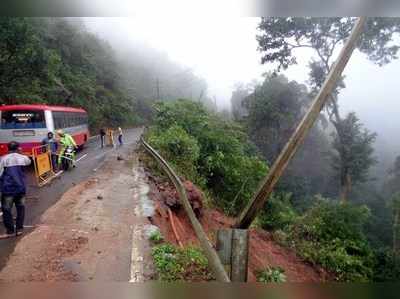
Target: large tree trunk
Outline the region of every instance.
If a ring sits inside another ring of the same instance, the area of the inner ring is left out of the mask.
[[[342,203],[347,202],[348,197],[350,192],[351,192],[351,185],[352,187],[351,181],[351,177],[347,170],[345,170],[345,172],[341,180],[341,187],[340,196],[340,200]]]
[[[341,146],[339,150],[339,154],[341,163],[340,167],[341,169],[340,190],[340,194],[339,198],[342,203],[347,202],[348,197],[352,187],[352,182],[350,172],[350,170],[345,166],[346,164],[345,148],[344,147],[342,135],[343,131],[341,125],[343,121],[340,116],[337,101],[332,94],[331,96],[332,105],[331,108],[332,109],[331,113],[328,112],[331,123],[333,124],[336,130],[339,141],[340,139]]]
[[[400,211],[399,208],[396,207],[395,216],[394,214],[393,231],[393,252],[394,254],[398,254],[399,250],[398,241],[398,235],[399,215]]]

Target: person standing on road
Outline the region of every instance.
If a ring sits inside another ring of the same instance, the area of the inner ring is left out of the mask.
[[[101,147],[102,148],[103,148],[105,144],[105,140],[106,132],[104,128],[101,128],[100,131]]]
[[[57,156],[58,144],[54,137],[54,135],[52,132],[48,132],[47,136],[42,142],[43,145],[48,145],[51,153],[51,161],[53,169],[54,171],[57,167]]]
[[[1,198],[3,217],[3,222],[6,229],[6,235],[1,236],[2,238],[6,237],[10,237],[16,234],[17,236],[23,233],[25,213],[25,204],[24,206],[26,190],[25,177],[23,170],[23,167],[31,164],[31,160],[26,156],[19,153],[20,150],[18,142],[13,141],[8,144],[8,149],[9,153],[2,158],[0,162],[0,189],[2,193]],[[14,204],[15,204],[17,212],[16,227],[14,227],[14,222],[12,213],[12,209]]]
[[[115,145],[114,142],[114,131],[111,129],[109,129],[107,130],[108,138],[109,142],[108,140],[109,145],[113,147],[113,149]]]
[[[76,150],[78,148],[76,143],[72,136],[71,135],[66,133],[62,130],[58,130],[57,133],[58,137],[60,138],[59,140],[61,147],[58,158],[58,164],[61,165],[62,159],[62,155],[63,157],[66,148],[68,147],[72,147]],[[73,167],[75,167],[75,157],[73,157]]]
[[[119,145],[122,146],[123,144],[123,140],[122,142],[123,135],[121,127],[118,127],[118,137]]]

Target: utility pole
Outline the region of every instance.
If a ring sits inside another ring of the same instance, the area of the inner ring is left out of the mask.
[[[160,100],[160,88],[159,83],[159,79],[157,76],[156,83],[157,96],[157,100]]]
[[[202,98],[204,93],[204,89],[202,89],[198,99],[198,103],[199,101],[200,103]]]
[[[342,73],[356,46],[356,44],[362,32],[367,17],[359,17],[354,27],[337,60],[331,69],[321,89],[315,98],[311,106],[271,168],[269,173],[260,186],[258,190],[240,216],[235,225],[236,228],[244,229],[249,227],[255,218],[259,210],[262,209],[264,204],[271,194],[275,186],[291,159],[302,143],[318,117],[324,105],[327,101],[341,76]]]

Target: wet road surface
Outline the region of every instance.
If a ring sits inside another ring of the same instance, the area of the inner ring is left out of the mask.
[[[86,154],[88,155],[78,162],[76,168],[64,173],[59,177],[53,180],[49,185],[41,187],[37,187],[33,172],[33,167],[26,170],[27,182],[26,219],[25,217],[26,232],[32,229],[28,226],[33,226],[38,224],[40,220],[40,216],[50,207],[57,202],[66,191],[75,185],[85,180],[95,173],[98,168],[101,167],[102,163],[107,155],[116,149],[110,147],[100,148],[99,138],[95,137],[89,141],[85,148],[79,153],[77,159]],[[3,268],[9,256],[13,251],[16,244],[20,238],[9,238],[11,239],[0,240],[0,270]],[[142,129],[137,128],[128,130],[124,134],[124,142],[126,146],[136,143],[139,139]],[[0,222],[0,233],[5,232],[2,224]]]

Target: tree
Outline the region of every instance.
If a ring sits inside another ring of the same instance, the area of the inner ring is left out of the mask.
[[[400,192],[400,156],[398,156],[395,161],[393,166],[388,172],[388,178],[387,176],[386,181],[384,184],[384,190],[383,190],[385,194],[391,195],[397,192]]]
[[[197,174],[197,180],[193,180],[203,188],[207,188],[215,198],[215,203],[227,213],[233,215],[237,214],[247,202],[257,187],[260,180],[266,173],[268,168],[265,162],[260,158],[252,145],[248,141],[247,136],[239,124],[223,119],[218,114],[208,111],[203,104],[183,99],[174,101],[156,103],[155,125],[150,131],[149,143],[157,148],[165,151],[165,149],[159,148],[157,140],[164,140],[164,135],[168,135],[168,128],[181,127],[189,136],[195,139],[200,149],[198,157],[191,159],[192,163],[195,167]],[[170,146],[171,155],[165,154],[176,165],[182,165],[182,161],[177,161],[181,157],[174,152],[180,143],[179,139],[183,139],[183,135],[175,129],[173,131],[177,137]],[[196,177],[192,172],[185,171],[183,167],[178,168],[187,177]],[[187,156],[183,159],[190,160]]]
[[[252,141],[256,144],[266,159],[271,163],[275,160],[293,132],[297,124],[306,111],[310,98],[306,87],[294,81],[289,81],[284,75],[274,76],[270,74],[266,74],[264,82],[256,87],[254,91],[244,100],[248,113],[245,123]],[[291,162],[278,186],[278,191],[292,192],[296,207],[304,206],[303,199],[317,193],[324,193],[328,184],[329,174],[329,162],[325,156],[329,150],[327,146],[328,142],[320,122],[313,127],[299,151]]]
[[[277,63],[276,72],[297,63],[295,50],[301,48],[312,49],[315,53],[317,58],[312,60],[309,65],[310,69],[310,78],[309,82],[314,93],[320,89],[332,66],[332,61],[335,56],[335,51],[349,36],[356,18],[290,18],[263,18],[258,28],[262,32],[257,37],[260,52],[263,52],[262,63]],[[379,65],[383,65],[396,58],[399,47],[390,43],[394,35],[400,31],[400,18],[369,18],[359,44],[358,49],[370,59]],[[341,129],[343,120],[339,112],[338,97],[340,89],[345,87],[343,77],[332,94],[330,100],[324,108],[337,132],[337,139],[338,143],[344,143],[346,137]],[[341,190],[348,187],[352,177],[348,176],[346,180],[341,180]],[[346,157],[342,157],[340,161],[347,161]],[[339,154],[345,153],[340,150]],[[347,167],[342,165],[343,170]]]
[[[399,251],[398,236],[400,228],[400,192],[396,192],[392,197],[391,200],[391,204],[393,212],[393,253],[395,254],[399,254]]]
[[[25,96],[36,97],[40,92],[40,81],[47,78],[50,61],[51,52],[41,46],[39,37],[31,21],[27,18],[15,18],[5,17],[0,19],[0,101],[8,104],[15,103],[16,98]]]
[[[351,186],[355,184],[365,182],[368,180],[369,168],[377,162],[373,155],[373,147],[372,145],[376,138],[376,134],[370,132],[366,129],[363,128],[355,113],[349,113],[338,126],[339,133],[334,135],[333,147],[336,151],[333,155],[333,167],[337,172],[340,179],[340,184],[341,188],[340,193],[340,197],[342,201],[346,201],[351,190]]]
[[[231,100],[230,99],[231,103],[232,114],[235,120],[240,120],[247,116],[247,112],[245,107],[244,106],[244,101],[246,97],[248,97],[251,92],[248,86],[246,86],[243,84],[237,84],[234,89],[232,93]]]
[[[307,99],[307,91],[305,86],[301,85],[294,81],[289,82],[287,78],[282,75],[275,77],[270,74],[267,74],[263,83],[255,88],[255,91],[246,98],[246,107],[248,110],[248,118],[247,122],[250,136],[256,144],[261,150],[268,161],[273,161],[278,155],[293,131],[295,125],[302,116],[302,108],[303,104]]]

